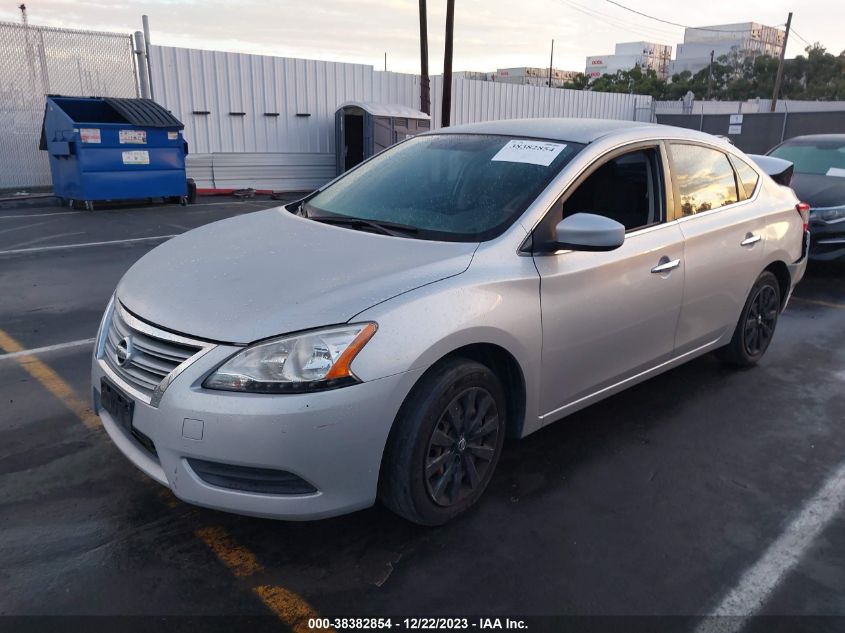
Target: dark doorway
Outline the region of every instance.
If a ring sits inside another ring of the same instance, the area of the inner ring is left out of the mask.
[[[344,114],[345,148],[344,171],[348,170],[362,162],[364,157],[364,118],[362,115],[350,114]]]

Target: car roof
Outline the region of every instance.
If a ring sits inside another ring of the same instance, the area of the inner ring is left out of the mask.
[[[845,142],[845,134],[828,133],[830,134],[821,134],[803,135],[789,138],[784,140],[782,144],[789,143],[793,141],[838,141]]]
[[[427,134],[443,133],[458,134],[490,134],[566,141],[586,144],[610,136],[638,132],[649,138],[666,136],[705,140],[722,144],[722,140],[711,135],[689,129],[657,124],[620,120],[580,118],[528,118],[524,119],[511,119],[465,124],[433,130]]]

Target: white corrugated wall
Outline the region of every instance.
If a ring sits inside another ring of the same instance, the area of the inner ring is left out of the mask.
[[[453,79],[452,92],[451,123],[456,124],[512,118],[571,117],[640,120],[639,111],[650,109],[651,100],[650,96],[613,93],[599,93],[508,83]],[[432,107],[433,127],[441,127],[442,76],[432,78]]]
[[[157,46],[150,47],[154,97],[184,122],[191,153],[188,160],[189,175],[196,179],[200,187],[287,190],[311,190],[334,176],[334,112],[343,101],[358,100],[420,107],[419,78],[415,75],[376,71],[373,66]],[[452,124],[522,117],[587,117],[634,120],[640,118],[643,107],[650,112],[651,98],[638,95],[596,93],[461,79],[453,79]],[[433,127],[439,127],[442,93],[442,77],[433,77],[431,83]]]

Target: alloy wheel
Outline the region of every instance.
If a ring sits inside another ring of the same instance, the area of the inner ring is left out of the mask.
[[[499,429],[499,412],[494,398],[485,388],[471,387],[458,394],[444,410],[434,428],[427,447],[424,476],[427,491],[433,501],[439,505],[447,507],[460,502],[477,489],[483,481],[495,456]]]
[[[763,285],[758,289],[750,305],[746,318],[744,330],[744,343],[747,353],[752,356],[757,356],[766,350],[772,338],[779,310],[779,300],[777,290],[770,285]]]

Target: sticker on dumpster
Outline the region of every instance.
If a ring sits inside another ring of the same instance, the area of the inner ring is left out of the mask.
[[[101,143],[101,136],[100,129],[94,128],[81,128],[79,131],[82,143]]]
[[[147,165],[150,163],[148,151],[138,150],[133,151],[126,151],[122,152],[123,164],[130,165]]]
[[[510,140],[490,161],[499,161],[519,163],[526,163],[544,166],[549,166],[566,146],[565,144],[523,140]]]
[[[174,131],[168,131],[167,136],[169,141],[170,140],[177,140],[178,138],[178,132]]]
[[[142,130],[119,130],[119,144],[146,144],[147,140],[146,135],[146,131]]]

